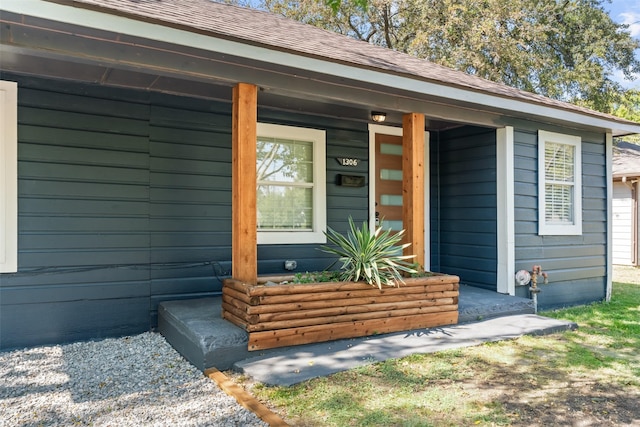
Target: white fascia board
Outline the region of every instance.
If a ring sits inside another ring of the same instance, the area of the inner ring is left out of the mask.
[[[356,81],[360,81],[407,91],[459,101],[463,99],[470,103],[531,115],[580,124],[588,123],[590,127],[609,129],[615,128],[628,133],[640,133],[640,126],[626,125],[593,116],[490,94],[470,89],[459,88],[396,75],[386,72],[368,69],[353,65],[343,64],[297,54],[214,37],[92,10],[53,3],[41,0],[3,0],[1,8],[6,11],[111,32],[115,31],[132,36],[174,44],[276,64],[287,67],[322,73]]]

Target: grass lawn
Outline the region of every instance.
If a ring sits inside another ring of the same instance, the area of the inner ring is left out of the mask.
[[[640,270],[617,268],[614,282],[612,302],[541,313],[546,316],[574,321],[579,324],[579,330],[541,337],[529,337],[432,354],[412,356],[374,364],[289,387],[267,387],[260,384],[246,385],[255,396],[293,425],[310,426],[435,426],[486,425],[566,425],[599,426],[640,425]]]

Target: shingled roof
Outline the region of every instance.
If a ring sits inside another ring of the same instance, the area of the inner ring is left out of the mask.
[[[620,142],[614,147],[613,154],[612,170],[614,178],[631,177],[640,177],[640,145],[638,145],[626,142]]]
[[[632,122],[568,103],[555,100],[451,69],[431,62],[301,23],[272,13],[204,0],[48,0],[53,3],[66,4],[197,33],[319,59],[412,78],[522,101],[534,104],[556,108],[627,124]]]

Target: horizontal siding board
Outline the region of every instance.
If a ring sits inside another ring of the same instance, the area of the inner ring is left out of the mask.
[[[337,210],[363,209],[368,209],[367,200],[361,193],[361,191],[335,191],[333,195],[327,197],[327,206],[331,206],[331,210]]]
[[[152,187],[150,191],[150,197],[154,204],[151,214],[155,214],[155,210],[156,204],[161,205],[165,205],[171,203],[182,203],[190,205],[192,204],[196,205],[209,204],[213,206],[230,206],[232,195],[230,190],[200,189],[192,189],[158,188]]]
[[[150,167],[152,172],[161,172],[198,175],[230,176],[231,170],[231,163],[223,161],[214,161],[187,159],[173,159],[152,157]]]
[[[71,182],[94,183],[133,184],[148,185],[149,177],[149,171],[142,169],[135,169],[120,167],[106,167],[91,165],[78,165],[55,163],[29,162],[20,161],[18,166],[21,171],[21,175],[22,179],[47,180],[58,182],[64,181]]]
[[[109,217],[111,216],[120,217],[129,216],[133,217],[148,216],[148,204],[146,200],[89,200],[85,198],[42,198],[30,197],[26,195],[20,197],[19,202],[19,209],[21,214],[27,215],[34,214],[58,216],[63,215],[86,216],[92,215]]]
[[[177,218],[187,221],[192,218],[199,219],[214,219],[218,220],[223,219],[229,221],[229,228],[231,223],[231,207],[223,204],[200,203],[182,204],[175,204],[168,202],[161,203],[160,202],[152,204],[152,218],[162,218],[166,219]]]
[[[151,178],[156,188],[173,189],[190,189],[221,190],[230,191],[231,177],[224,176],[204,175],[183,174],[171,173],[162,173],[154,172]]]
[[[57,181],[49,180],[19,179],[19,184],[18,188],[19,196],[24,195],[33,196],[52,197],[79,198],[85,197],[92,199],[98,199],[147,200],[149,196],[149,189],[147,185],[102,183]]]
[[[285,252],[289,255],[286,259],[299,259],[305,258],[310,259],[337,259],[337,256],[332,254],[327,253],[321,250],[320,245],[288,245],[283,244],[279,245],[259,245],[258,250],[258,257],[262,260],[284,259],[286,258],[281,258],[281,254]]]
[[[488,197],[485,195],[472,194],[470,195],[459,195],[454,197],[447,195],[448,196],[441,195],[439,202],[441,210],[450,209],[463,209],[471,207],[483,209],[486,208],[491,208],[495,209],[495,198]]]
[[[27,161],[36,162],[59,163],[73,165],[92,165],[121,167],[131,169],[148,169],[149,163],[147,154],[134,152],[126,152],[115,150],[95,148],[68,147],[62,146],[51,146],[35,144],[19,144],[19,159],[23,164]]]
[[[528,207],[533,207],[533,206],[537,207],[537,201],[538,187],[537,182],[533,183],[524,182],[516,182],[514,186],[514,191],[517,196],[515,196],[520,198],[525,197],[530,197]]]
[[[519,220],[515,221],[516,227],[521,223],[532,222],[537,221],[537,212],[532,209],[528,208],[521,207],[521,208],[514,209],[514,216]]]
[[[0,346],[4,349],[19,347],[72,342],[86,339],[90,337],[94,339],[118,336],[138,334],[149,330],[149,296],[140,298],[117,298],[106,300],[78,300],[48,303],[4,305],[0,311]],[[15,319],[21,319],[16,323]]]
[[[106,117],[119,117],[147,121],[149,116],[149,106],[146,102],[142,103],[135,103],[99,97],[89,97],[85,94],[74,94],[37,90],[26,87],[21,87],[20,96],[20,105],[42,109],[58,109],[63,104],[65,111],[87,114],[91,114]]]
[[[19,124],[36,124],[42,127],[69,129],[98,132],[113,134],[148,136],[147,120],[143,120],[119,117],[113,117],[106,120],[101,116],[97,115],[56,110],[25,107],[19,105],[18,112],[18,116]]]
[[[496,214],[495,208],[491,207],[475,207],[472,214],[463,209],[454,209],[449,212],[448,217],[449,221],[469,221],[471,217],[471,219],[476,219],[479,221],[488,221],[495,220]],[[445,226],[442,223],[441,226]]]
[[[30,269],[22,268],[18,274],[6,274],[2,276],[2,282],[0,289],[8,289],[29,286],[36,290],[45,288],[49,286],[97,286],[102,283],[124,283],[148,281],[149,277],[149,269],[144,266],[111,266],[73,267],[63,268],[59,266],[51,266]]]
[[[202,277],[187,277],[177,278],[155,279],[151,280],[151,292],[154,297],[169,295],[175,295],[177,296],[193,294],[221,293],[222,289],[222,282],[217,279],[212,273],[207,274],[203,273]]]
[[[65,216],[55,217],[44,215],[40,216],[30,215],[25,215],[20,217],[19,226],[19,233],[28,232],[41,232],[45,233],[54,232],[71,232],[75,233],[79,232],[92,233],[96,234],[106,232],[132,232],[136,233],[148,229],[148,218],[124,217],[116,218],[94,217],[87,217],[79,216],[73,217]]]
[[[85,282],[73,284],[48,284],[44,286],[26,286],[28,285],[9,287],[0,289],[3,305],[35,304],[84,300],[106,300],[122,298],[149,298],[149,288],[148,275],[144,274],[143,281],[111,282],[106,281],[97,283]]]
[[[594,280],[600,282],[602,279],[606,271],[604,266],[591,266],[579,269],[559,270],[545,270],[549,276],[549,281],[548,286],[562,285],[567,282],[583,280]],[[522,269],[531,270],[532,265],[521,262],[516,264],[516,271]]]
[[[231,135],[224,135],[224,139],[219,141],[221,146],[215,146],[211,143],[215,140],[209,135],[209,141],[203,141],[201,145],[194,145],[191,140],[187,144],[183,138],[170,143],[164,142],[157,142],[155,139],[155,132],[152,132],[151,138],[154,138],[151,147],[154,157],[159,158],[163,158],[175,161],[179,159],[186,160],[213,161],[225,161],[231,164],[232,152],[228,142]],[[203,145],[207,142],[210,144]]]
[[[480,246],[472,244],[466,245],[445,243],[447,244],[440,244],[440,256],[453,255],[469,258],[474,258],[495,261],[496,251],[496,246]]]
[[[23,154],[23,145],[32,144],[36,146],[41,150],[45,150],[47,146],[56,147],[79,148],[90,149],[104,151],[104,147],[108,147],[119,152],[129,152],[147,154],[149,147],[148,135],[135,135],[107,134],[95,131],[71,129],[65,129],[25,125],[19,125],[18,130],[19,136],[21,143],[19,146],[20,153]],[[32,155],[37,156],[42,153],[37,152]],[[37,157],[37,159],[42,159],[42,157]]]
[[[114,233],[110,234],[104,233],[97,235],[94,233],[83,233],[71,234],[67,233],[27,234],[21,234],[19,237],[19,247],[25,251],[34,252],[48,250],[52,251],[100,249],[121,249],[129,247],[142,248],[147,248],[149,244],[149,233]]]
[[[204,218],[189,218],[188,220],[177,218],[150,218],[149,227],[152,232],[159,232],[163,233],[170,232],[184,232],[188,233],[201,232],[219,232],[226,228],[228,229],[230,222],[228,219]]]
[[[544,247],[540,246],[520,247],[516,249],[516,258],[520,260],[534,260],[546,258],[565,258],[569,254],[573,257],[605,256],[605,248],[600,245],[575,245],[573,246],[564,246]]]
[[[187,232],[183,231],[169,232],[165,230],[150,233],[150,238],[152,246],[159,249],[170,247],[200,247],[209,245],[213,245],[219,247],[228,247],[230,254],[231,238],[231,231],[209,231]]]
[[[214,278],[228,277],[231,273],[231,264],[230,257],[231,251],[228,247],[228,253],[227,260],[214,259],[210,259],[198,262],[196,261],[190,261],[182,263],[173,263],[169,264],[157,263],[152,264],[149,273],[152,281],[179,281],[183,279]]]
[[[196,130],[230,135],[231,123],[231,116],[207,111],[196,110],[195,107],[190,109],[164,107],[152,104],[150,124],[159,131],[163,128],[168,128],[178,130],[184,129],[189,130]]]
[[[547,286],[543,286],[542,291],[538,296],[539,305],[546,307],[560,307],[586,303],[604,299],[605,295],[605,285],[603,277],[593,277],[580,280],[578,279],[564,282],[555,286],[551,285]]]
[[[21,267],[29,268],[53,266],[59,267],[74,266],[129,265],[127,264],[144,265],[149,263],[149,251],[145,248],[130,248],[124,247],[111,250],[94,248],[89,251],[85,249],[48,251],[24,250],[20,250],[20,259]]]
[[[188,151],[179,149],[182,144],[191,147],[208,149],[215,148],[230,150],[229,143],[231,136],[230,128],[223,128],[219,131],[208,131],[195,129],[173,128],[165,126],[155,126],[151,131],[151,136],[159,156],[169,156],[172,151],[187,157],[185,158],[192,158]]]
[[[472,270],[475,272],[482,272],[495,273],[495,250],[493,259],[483,259],[472,256],[465,256],[459,255],[457,251],[453,254],[441,253],[441,261],[450,268],[455,268],[463,270]],[[465,275],[465,280],[473,280],[469,275]],[[471,266],[474,268],[464,268],[465,265]]]
[[[440,229],[442,232],[465,233],[471,233],[484,235],[488,234],[495,237],[495,233],[494,229],[496,224],[495,219],[495,211],[494,213],[494,218],[487,220],[475,220],[466,216],[467,217],[448,221],[440,224]],[[476,243],[476,239],[470,238],[469,243]]]
[[[217,246],[211,244],[207,246],[181,247],[173,246],[153,249],[150,255],[152,263],[161,265],[168,264],[184,263],[184,264],[204,262],[209,262],[213,260],[229,260],[231,257],[229,248]],[[176,268],[180,268],[179,264]]]

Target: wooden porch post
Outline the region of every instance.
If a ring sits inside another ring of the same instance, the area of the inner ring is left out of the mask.
[[[244,83],[239,83],[233,88],[232,127],[232,274],[234,278],[249,284],[257,284],[257,194],[256,190],[257,178],[256,168],[257,146],[257,86]]]
[[[423,267],[425,266],[425,251],[424,230],[425,224],[424,199],[425,195],[424,180],[425,167],[424,162],[424,149],[425,119],[423,114],[411,113],[403,115],[403,223],[406,235],[406,241],[412,245],[405,249],[405,254],[415,254],[413,261]]]

